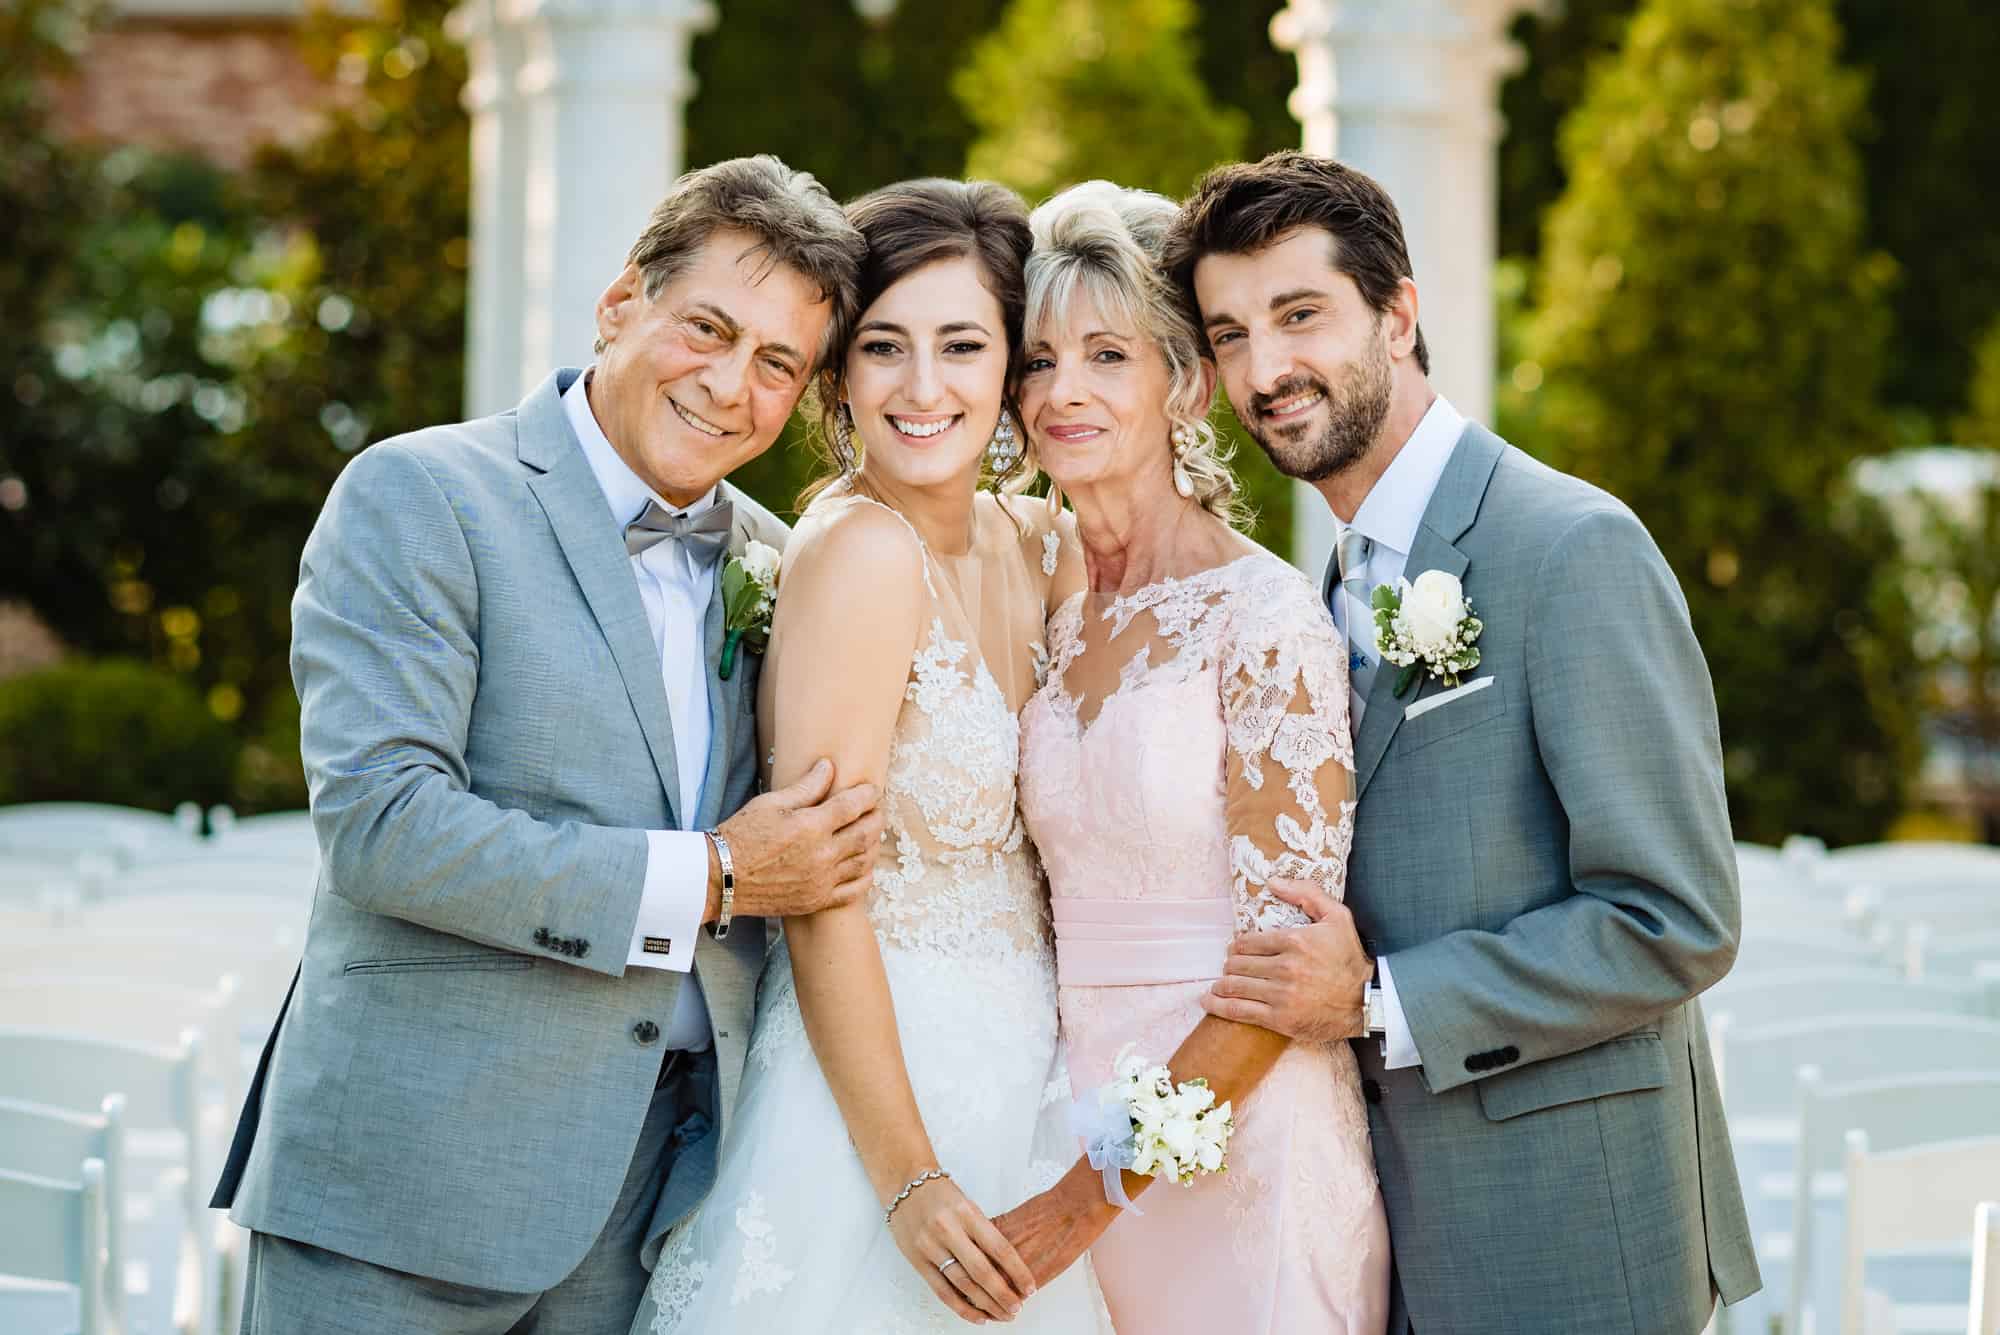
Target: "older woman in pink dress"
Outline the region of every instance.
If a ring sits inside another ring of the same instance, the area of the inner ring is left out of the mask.
[[[1087,1248],[1120,1332],[1336,1332],[1381,1335],[1386,1322],[1389,1246],[1354,1059],[1346,1044],[1311,1045],[1205,1014],[1199,1000],[1220,975],[1233,936],[1307,921],[1269,882],[1304,879],[1341,896],[1354,811],[1346,655],[1311,583],[1236,531],[1233,484],[1206,420],[1215,380],[1191,318],[1155,263],[1174,205],[1160,197],[1096,182],[1060,194],[1035,212],[1021,406],[1043,466],[1076,511],[1048,544],[1053,575],[1048,680],[1022,712],[1021,806],[1051,881],[1061,1016],[1073,1085],[1080,1094],[1104,1085],[1124,1048],[1169,1065],[1178,1081],[1204,1076],[1237,1110],[1226,1170],[1183,1188],[1124,1173],[1136,1210],[1106,1206],[1099,1175],[1081,1158],[1058,1185],[997,1221],[1040,1278]]]

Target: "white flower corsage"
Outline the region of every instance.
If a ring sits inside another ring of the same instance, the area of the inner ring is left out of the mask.
[[[1422,572],[1414,583],[1399,577],[1394,588],[1386,584],[1375,587],[1372,597],[1378,647],[1385,660],[1402,668],[1393,692],[1398,699],[1408,691],[1421,669],[1449,687],[1459,686],[1461,675],[1478,666],[1482,657],[1475,643],[1483,631],[1483,623],[1474,615],[1457,577],[1440,569]]]
[[[1175,1084],[1168,1068],[1134,1054],[1129,1046],[1117,1057],[1114,1080],[1091,1096],[1076,1101],[1071,1108],[1072,1131],[1083,1138],[1091,1167],[1102,1171],[1107,1201],[1141,1214],[1122,1187],[1121,1169],[1145,1176],[1166,1176],[1186,1187],[1198,1176],[1226,1170],[1226,1148],[1234,1129],[1232,1104],[1216,1104],[1214,1092],[1203,1077]]]
[[[725,639],[718,667],[718,678],[728,680],[732,674],[739,645],[747,643],[751,651],[761,653],[767,648],[777,592],[780,558],[779,550],[752,539],[741,556],[730,556],[721,574],[720,589],[724,604]]]

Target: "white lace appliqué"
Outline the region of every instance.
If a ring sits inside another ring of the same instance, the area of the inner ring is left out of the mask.
[[[777,1247],[773,1227],[766,1217],[764,1200],[760,1193],[752,1192],[735,1213],[736,1226],[743,1239],[740,1259],[731,1298],[731,1306],[739,1306],[757,1294],[771,1294],[780,1291],[793,1277],[793,1271],[776,1261]]]

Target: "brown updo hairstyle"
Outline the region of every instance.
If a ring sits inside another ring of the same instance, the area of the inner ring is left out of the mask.
[[[846,218],[862,235],[867,249],[860,270],[856,321],[890,287],[915,271],[940,260],[971,258],[1002,312],[1008,360],[1001,410],[1013,418],[1021,453],[1004,475],[984,477],[994,489],[1019,490],[1036,472],[1014,392],[1019,370],[1026,299],[1025,267],[1032,245],[1027,206],[1015,192],[991,182],[925,178],[892,184],[864,195],[845,206]],[[811,442],[822,463],[822,472],[800,493],[800,507],[841,475],[832,447],[841,386],[851,347],[835,347],[815,377],[810,398],[818,429]]]

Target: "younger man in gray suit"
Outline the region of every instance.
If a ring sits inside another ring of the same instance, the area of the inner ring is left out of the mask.
[[[1431,389],[1415,286],[1395,205],[1373,180],[1329,160],[1292,152],[1211,172],[1186,205],[1170,246],[1176,277],[1196,304],[1233,406],[1280,470],[1317,486],[1341,524],[1325,596],[1350,644],[1359,806],[1345,906],[1297,886],[1314,926],[1239,939],[1206,1008],[1312,1042],[1355,1038],[1395,1261],[1391,1331],[1437,1335],[1694,1335],[1720,1299],[1733,1303],[1760,1287],[1697,995],[1725,974],[1735,956],[1740,906],[1711,684],[1677,582],[1641,523],[1614,497],[1539,464],[1458,413]],[[1372,590],[1436,570],[1458,582],[1481,622],[1480,663],[1453,688],[1420,667],[1406,692],[1375,639]]]
[[[852,899],[863,887],[881,829],[872,788],[829,793],[831,766],[755,801],[757,658],[743,654],[726,680],[717,669],[724,633],[717,569],[752,539],[782,545],[784,526],[721,479],[772,445],[816,367],[851,324],[863,240],[815,180],[763,156],[721,163],[677,181],[597,305],[598,359],[592,370],[558,369],[510,413],[397,437],[362,452],[341,475],[304,550],[291,652],[322,868],[299,976],[265,1053],[214,1202],[252,1232],[243,1330],[261,1335],[626,1331],[663,1233],[704,1195],[745,1058],[767,916],[802,914]]]

